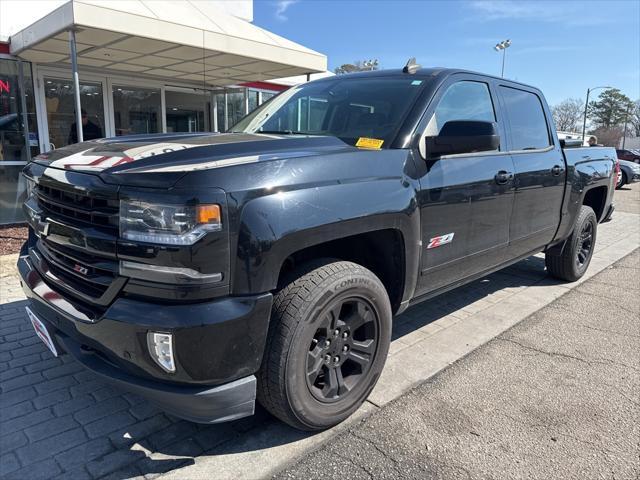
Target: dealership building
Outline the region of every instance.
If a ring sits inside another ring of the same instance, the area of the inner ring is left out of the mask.
[[[3,0],[0,6],[0,225],[22,221],[20,202],[24,188],[18,173],[34,155],[77,142],[79,133],[86,139],[132,134],[168,132],[224,131],[257,106],[289,86],[326,74],[327,62],[326,56],[253,25],[253,0],[167,1],[142,0],[122,1],[86,0],[26,2]],[[76,105],[79,100],[84,126],[79,132],[76,126]]]

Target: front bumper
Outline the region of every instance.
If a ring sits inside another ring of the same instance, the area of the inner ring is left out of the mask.
[[[28,256],[20,256],[18,263],[22,286],[31,303],[30,308],[44,323],[60,349],[70,354],[84,366],[118,386],[142,396],[175,416],[199,423],[214,423],[236,419],[253,414],[255,401],[256,383],[255,374],[259,368],[265,343],[272,300],[271,293],[249,297],[229,297],[210,302],[191,304],[154,304],[129,298],[118,298],[103,312],[88,312],[91,308],[62,295],[44,281]],[[147,331],[160,331],[174,334],[176,372],[172,374],[162,370],[151,358],[146,341]]]

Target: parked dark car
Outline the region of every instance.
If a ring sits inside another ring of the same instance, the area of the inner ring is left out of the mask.
[[[23,170],[31,193],[24,206],[31,232],[17,263],[29,302],[28,312],[39,335],[55,353],[68,352],[88,368],[116,384],[144,396],[175,415],[197,422],[221,422],[253,414],[256,397],[274,415],[297,428],[314,431],[335,425],[353,413],[369,395],[381,373],[390,343],[392,318],[409,307],[544,250],[549,274],[569,282],[581,279],[591,261],[599,224],[613,213],[614,148],[563,148],[557,137],[547,104],[539,89],[500,78],[459,70],[407,68],[331,77],[291,88],[252,112],[226,134],[172,134],[121,137],[72,145],[40,156]]]
[[[640,181],[640,164],[625,160],[619,160],[619,165],[620,171],[617,182],[616,187],[618,189],[623,187],[624,185]]]
[[[640,151],[636,150],[616,149],[617,159],[631,161],[640,164]]]

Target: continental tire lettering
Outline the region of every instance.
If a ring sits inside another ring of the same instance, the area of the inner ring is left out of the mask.
[[[342,280],[334,290],[335,291],[341,290],[349,287],[356,286],[360,285],[369,286],[371,282],[365,278],[351,278],[349,279]]]

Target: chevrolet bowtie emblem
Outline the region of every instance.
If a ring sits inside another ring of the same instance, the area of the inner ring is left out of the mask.
[[[39,228],[39,232],[41,236],[46,236],[50,233],[49,232],[50,223],[46,221],[41,221],[38,226]]]

